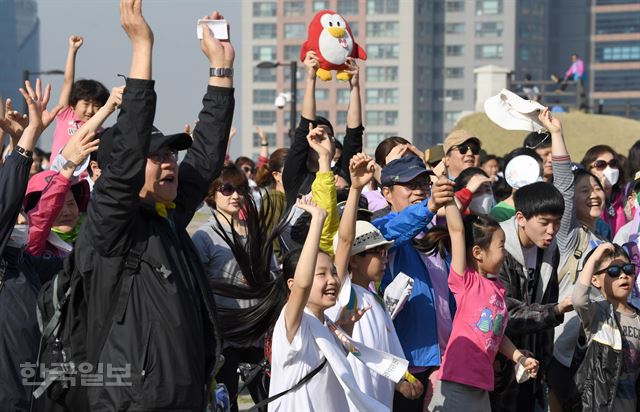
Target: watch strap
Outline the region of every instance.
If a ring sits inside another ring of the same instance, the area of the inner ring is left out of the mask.
[[[233,75],[233,68],[210,68],[210,77],[232,77]]]

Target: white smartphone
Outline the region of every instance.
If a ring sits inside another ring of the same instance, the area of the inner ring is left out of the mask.
[[[228,40],[229,38],[227,23],[227,21],[222,19],[215,20],[207,19],[199,19],[197,22],[197,38],[201,40],[203,37],[202,24],[206,24],[212,32],[215,38],[221,40]]]

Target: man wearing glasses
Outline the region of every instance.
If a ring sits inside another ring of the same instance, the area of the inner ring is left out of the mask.
[[[445,154],[444,161],[448,171],[450,180],[454,180],[464,170],[470,167],[475,167],[479,166],[480,157],[481,141],[471,133],[462,129],[451,132],[446,138],[443,145]]]

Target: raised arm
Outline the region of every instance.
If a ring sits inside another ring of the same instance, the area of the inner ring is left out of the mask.
[[[199,115],[198,120],[193,132],[193,143],[179,169],[178,195],[175,201],[177,206],[176,225],[180,227],[186,227],[195,213],[196,209],[203,201],[211,183],[219,174],[223,166],[233,117],[234,103],[233,75],[223,77],[210,77],[207,91],[203,99],[203,107]],[[201,49],[207,58],[211,68],[233,68],[235,52],[230,40],[226,41],[221,41],[215,38],[206,25],[203,29],[203,38],[200,42]],[[205,18],[214,20],[225,19],[215,10],[211,15]]]
[[[326,217],[326,212],[321,208],[315,206],[312,202],[308,202],[303,199],[298,199],[297,206],[309,213],[311,217],[310,227],[296,267],[292,286],[290,286],[290,295],[287,303],[285,307],[285,325],[289,342],[293,340],[299,327],[310,293],[313,283],[321,233]]]
[[[343,151],[338,163],[340,168],[345,171],[349,169],[350,161],[354,155],[363,151],[363,136],[364,128],[362,124],[362,116],[361,101],[359,81],[359,68],[355,59],[349,58],[347,62],[348,71],[351,75],[350,82],[350,99],[347,114],[347,126],[343,144]],[[350,181],[350,176],[347,177]]]
[[[466,264],[465,231],[461,213],[454,199],[446,204],[445,209],[448,230],[450,235],[452,252],[451,263],[451,268],[458,276],[464,276]],[[447,177],[441,176],[438,181],[448,181]]]
[[[614,251],[614,246],[610,243],[603,243],[597,247],[590,257],[585,263],[583,268],[578,277],[572,296],[572,303],[574,308],[579,316],[584,327],[589,328],[596,311],[595,305],[591,302],[589,294],[591,287],[592,277],[596,269],[596,264],[602,260],[606,256],[611,255]]]
[[[104,256],[119,256],[125,253],[128,248],[130,225],[140,201],[139,193],[145,182],[145,171],[156,104],[156,96],[151,78],[151,60],[153,44],[153,34],[142,14],[141,0],[120,0],[120,16],[121,24],[129,38],[132,46],[131,68],[123,96],[120,113],[112,135],[112,148],[109,165],[101,165],[102,173],[94,188],[94,192],[84,229],[79,237],[88,237],[85,241],[91,241],[98,252]],[[84,240],[78,240],[81,245]]]
[[[339,225],[338,234],[338,240],[335,255],[334,263],[342,284],[344,276],[348,276],[348,264],[355,235],[358,205],[362,190],[371,180],[375,171],[375,160],[366,154],[360,153],[353,157],[351,160],[349,169],[351,177],[351,184],[348,196]]]
[[[61,107],[65,107],[69,105],[69,100],[75,78],[75,62],[77,53],[83,43],[83,37],[76,35],[69,36],[68,45],[68,52],[65,65],[64,78],[60,96],[58,103]]]

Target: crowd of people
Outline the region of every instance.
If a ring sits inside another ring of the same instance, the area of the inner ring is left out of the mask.
[[[234,48],[230,40],[219,40],[205,27],[200,45],[211,73],[195,128],[167,135],[154,127],[156,100],[152,70],[154,35],[142,14],[142,0],[120,0],[120,22],[131,43],[131,66],[125,85],[108,90],[97,80],[75,80],[75,60],[84,38],[71,35],[63,85],[58,104],[49,110],[51,87],[27,82],[20,89],[29,113],[17,113],[7,100],[0,127],[10,142],[2,150],[0,173],[0,409],[16,411],[92,411],[131,410],[238,411],[238,393],[247,387],[258,411],[635,411],[639,406],[640,334],[638,275],[640,219],[640,140],[629,149],[628,157],[603,144],[588,149],[581,162],[573,162],[565,144],[561,122],[547,108],[537,115],[545,130],[530,133],[520,147],[500,158],[482,150],[483,137],[464,130],[451,131],[442,144],[421,150],[399,135],[380,142],[373,157],[363,152],[364,130],[358,64],[350,59],[347,72],[350,95],[344,141],[338,141],[331,122],[315,114],[317,57],[311,50],[304,58],[306,81],[300,121],[290,147],[271,151],[263,132],[258,162],[244,156],[232,161],[228,154],[234,111]],[[212,218],[190,235],[186,228],[200,208],[210,209]],[[55,127],[51,156],[37,148],[38,138],[47,127]],[[101,128],[113,112],[118,113],[113,127]],[[224,19],[217,11],[206,18]]]

